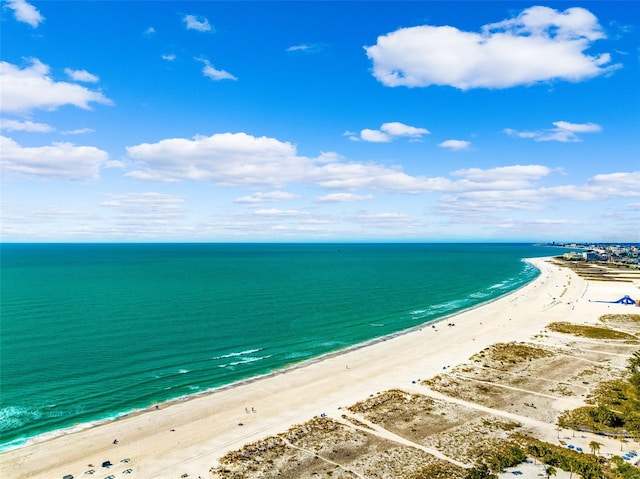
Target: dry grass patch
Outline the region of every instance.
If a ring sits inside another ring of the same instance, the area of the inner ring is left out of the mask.
[[[470,358],[475,362],[481,362],[486,367],[490,367],[497,368],[503,366],[514,365],[533,360],[552,356],[553,352],[542,348],[522,343],[497,343],[485,349]]]
[[[525,391],[501,387],[500,385],[441,375],[430,380],[424,381],[424,384],[436,391],[440,392],[449,396],[485,406],[494,409],[501,410],[549,423],[554,423],[559,412],[554,409],[555,397],[547,397]]]
[[[519,427],[519,424],[498,419],[485,413],[477,413],[475,418],[467,420],[464,424],[460,424],[454,428],[442,432],[429,438],[426,445],[437,449],[453,459],[469,464],[474,464],[479,459],[486,459],[504,450],[505,445],[510,443],[509,438],[510,432]]]
[[[600,317],[600,321],[606,323],[610,322],[611,323],[640,323],[640,314],[607,314]]]
[[[362,415],[366,420],[379,425],[395,434],[419,444],[426,444],[428,437],[456,427],[476,417],[478,413],[474,410],[444,401],[436,400],[423,395],[406,393],[402,391],[391,390],[352,406],[349,410]]]
[[[584,337],[593,339],[637,341],[638,337],[634,335],[624,332],[608,328],[596,326],[580,325],[564,322],[555,322],[548,325],[546,329],[561,333]]]
[[[325,417],[312,419],[306,423],[292,427],[284,433],[247,445],[240,450],[229,452],[220,459],[220,467],[211,471],[213,479],[321,479],[352,479],[364,477],[374,479],[396,479],[418,478],[423,471],[432,471],[435,475],[421,477],[437,477],[459,479],[464,478],[464,470],[415,448],[405,446],[353,428]],[[449,471],[449,476],[445,476],[443,471]]]

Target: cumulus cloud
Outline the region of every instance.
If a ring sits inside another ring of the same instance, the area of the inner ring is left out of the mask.
[[[363,129],[360,133],[360,137],[355,139],[360,139],[369,142],[388,142],[392,141],[391,136],[379,130]]]
[[[166,181],[195,180],[212,181],[222,185],[254,185],[265,184],[277,186],[295,182],[314,183],[324,188],[345,190],[372,189],[412,193],[447,189],[451,182],[443,178],[427,178],[408,175],[399,168],[392,168],[372,163],[345,162],[335,154],[323,153],[316,158],[300,156],[293,144],[268,137],[256,137],[243,133],[222,133],[209,136],[197,136],[192,139],[178,138],[165,139],[153,144],[148,143],[127,147],[128,155],[137,162],[137,168],[127,174],[139,179]]]
[[[27,112],[35,109],[54,110],[63,105],[73,105],[80,108],[91,109],[90,103],[98,103],[111,105],[112,101],[98,91],[94,91],[73,83],[54,81],[49,74],[50,70],[48,66],[42,63],[37,59],[31,59],[31,65],[22,69],[20,67],[7,62],[0,62],[0,83],[2,87],[0,91],[0,107],[3,112]]]
[[[401,137],[407,137],[415,141],[420,140],[423,135],[430,134],[430,131],[424,128],[413,127],[399,122],[391,122],[382,124],[379,130],[367,129],[361,130],[359,137],[350,132],[346,132],[345,135],[348,135],[352,141],[357,141],[361,140],[369,142],[390,142]]]
[[[9,9],[13,10],[16,20],[29,24],[31,27],[35,28],[39,26],[45,19],[38,10],[37,8],[30,4],[25,0],[8,0],[7,5]]]
[[[462,31],[452,26],[436,26],[426,25],[400,29],[378,37],[376,45],[365,47],[367,56],[373,63],[373,73],[377,80],[387,86],[423,87],[433,85],[447,85],[463,90],[475,88],[505,88],[556,80],[577,82],[610,72],[621,66],[611,63],[611,54],[605,53],[591,56],[585,53],[595,41],[605,37],[596,17],[586,9],[573,7],[561,12],[548,7],[536,6],[523,10],[518,17],[484,26],[481,32]]]
[[[77,129],[71,130],[66,130],[61,132],[62,135],[77,135],[84,134],[93,133],[95,130],[91,128],[81,128]]]
[[[110,168],[115,169],[123,169],[127,167],[126,163],[120,160],[109,160],[102,164],[101,166],[106,169]]]
[[[320,43],[309,43],[305,44],[300,44],[291,46],[286,49],[287,52],[315,53],[319,52],[324,49],[325,45]]]
[[[640,172],[620,172],[597,175],[591,178],[583,185],[562,185],[550,187],[538,186],[534,181],[545,176],[543,167],[536,173],[536,165],[531,165],[528,171],[519,166],[498,168],[487,170],[460,170],[462,174],[475,181],[455,183],[461,188],[460,192],[450,192],[442,196],[439,201],[439,208],[442,213],[462,216],[499,211],[516,210],[539,210],[547,208],[548,203],[559,200],[582,201],[600,201],[616,197],[640,197]],[[501,171],[503,176],[502,180],[491,180],[490,177],[497,171]],[[498,188],[497,185],[508,186],[508,194],[505,194],[505,189]]]
[[[539,142],[546,141],[573,142],[578,142],[582,140],[577,134],[600,132],[602,129],[600,125],[593,123],[576,124],[564,121],[557,121],[552,123],[556,128],[534,131],[520,131],[508,128],[503,131],[507,134],[519,138],[532,139]]]
[[[151,37],[151,36],[155,35],[156,31],[154,27],[148,27],[143,33],[144,36]]]
[[[470,141],[461,140],[449,139],[451,140],[446,140],[438,144],[439,147],[450,149],[455,151],[464,150],[468,149],[471,145]]]
[[[531,165],[512,165],[487,169],[473,168],[464,169],[453,171],[450,175],[462,178],[456,182],[457,189],[479,189],[486,190],[490,189],[503,190],[522,188],[529,187],[533,182],[549,175],[553,171],[546,166],[533,164]]]
[[[99,77],[90,73],[85,70],[74,70],[67,67],[64,71],[71,79],[75,81],[84,82],[95,83],[99,81]]]
[[[74,179],[90,179],[98,177],[100,167],[108,158],[108,153],[95,147],[87,146],[76,146],[70,143],[54,143],[50,146],[32,147],[24,147],[8,137],[0,136],[0,143],[2,154],[2,171],[9,173],[18,173],[26,175],[53,178],[51,177]]]
[[[233,184],[276,184],[285,182],[293,176],[298,176],[310,166],[310,161],[296,156],[296,149],[292,144],[267,137],[256,137],[242,133],[223,133],[210,136],[196,136],[192,139],[176,138],[166,139],[152,144],[146,143],[126,148],[130,157],[143,163],[143,169],[130,172],[129,175],[141,179],[150,179],[167,181],[186,180],[208,180]]]
[[[178,216],[182,214],[182,205],[184,198],[171,195],[153,192],[146,192],[144,193],[131,193],[113,196],[108,200],[101,203],[101,206],[115,208],[121,211],[124,215],[151,218],[169,218]]]
[[[163,60],[169,61],[173,61],[177,58],[175,54],[171,53],[172,54],[164,54],[161,56]]]
[[[596,175],[588,181],[589,186],[604,189],[621,196],[640,196],[640,171],[635,172],[622,172]]]
[[[212,27],[209,23],[207,18],[194,15],[185,15],[183,18],[183,22],[184,22],[188,30],[195,30],[200,32],[204,32],[211,31]]]
[[[369,194],[367,195],[358,195],[350,193],[333,193],[325,195],[316,198],[316,201],[322,203],[339,203],[348,202],[365,201],[374,199],[374,195]]]
[[[442,196],[439,200],[439,208],[441,212],[452,214],[460,214],[466,216],[470,214],[486,212],[489,213],[498,211],[515,210],[539,210],[543,208],[543,204],[544,196],[534,189],[529,190],[526,189],[522,190],[512,190],[507,194],[502,190],[490,190],[470,191],[454,194],[447,194]]]
[[[412,194],[429,191],[443,191],[448,189],[452,186],[452,182],[446,178],[438,177],[432,178],[410,175],[403,172],[398,168],[390,168],[376,164],[356,163],[337,163],[324,166],[316,170],[317,184],[328,189],[336,189],[352,191],[365,189]]]
[[[36,123],[28,120],[24,121],[20,121],[16,120],[1,118],[0,121],[0,129],[7,131],[18,131],[31,132],[46,133],[51,132],[55,130],[55,128],[47,124],[41,123]]]
[[[204,63],[204,66],[201,72],[206,76],[215,81],[226,80],[238,80],[235,76],[228,72],[224,70],[219,70],[214,67],[208,60],[204,59],[196,59]]]
[[[264,192],[258,192],[252,195],[240,197],[235,200],[234,203],[253,204],[261,204],[269,202],[274,202],[284,200],[290,200],[298,197],[299,196],[286,192],[280,191]]]

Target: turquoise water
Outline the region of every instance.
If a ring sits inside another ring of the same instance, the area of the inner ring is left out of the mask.
[[[222,386],[415,326],[498,297],[532,280],[538,272],[521,258],[559,254],[562,250],[518,244],[1,244],[1,324],[0,411],[1,447],[5,449],[21,444],[30,437],[85,422],[98,421],[164,401]]]

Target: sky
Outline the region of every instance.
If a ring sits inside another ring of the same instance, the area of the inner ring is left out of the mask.
[[[0,238],[6,242],[246,242],[385,241],[416,242],[519,241],[640,242],[640,3],[636,1],[408,1],[198,1],[69,1],[3,0],[0,9],[0,145],[1,171]]]

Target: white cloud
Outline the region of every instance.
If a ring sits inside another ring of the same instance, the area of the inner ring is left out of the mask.
[[[150,37],[154,35],[155,35],[156,31],[154,27],[148,27],[143,33],[144,36],[146,36]]]
[[[373,62],[373,75],[386,86],[423,87],[433,85],[447,85],[464,90],[475,88],[506,88],[553,80],[580,81],[618,69],[620,64],[612,64],[608,53],[591,56],[585,54],[595,40],[602,39],[604,35],[596,17],[584,8],[570,8],[562,12],[546,7],[535,6],[524,10],[518,17],[484,26],[481,33],[463,31],[450,26],[419,26],[401,29],[378,37],[376,45],[365,47],[367,55]]]
[[[351,202],[372,200],[376,197],[370,194],[366,195],[358,195],[350,193],[333,193],[325,195],[316,198],[316,202],[327,203],[334,203]]]
[[[95,83],[99,81],[99,77],[90,73],[85,70],[73,70],[67,67],[64,71],[71,79],[75,81],[84,82]]]
[[[273,208],[271,209],[264,209],[257,210],[253,213],[261,216],[276,217],[289,217],[308,216],[308,213],[298,210],[284,210]]]
[[[451,187],[452,182],[447,179],[438,177],[432,178],[412,176],[403,172],[398,168],[389,168],[381,165],[361,163],[335,163],[318,168],[315,175],[318,184],[324,188],[346,190],[370,189],[374,190],[412,194],[429,191],[444,191]]]
[[[501,190],[469,191],[457,194],[451,194],[443,195],[439,200],[439,209],[448,214],[457,214],[465,216],[477,213],[489,213],[498,211],[515,210],[539,210],[543,208],[544,195],[534,190],[514,190],[507,191]]]
[[[350,132],[345,132],[345,135],[349,135],[351,140],[357,141],[361,140],[369,142],[389,142],[401,137],[407,137],[416,140],[420,140],[423,135],[430,134],[430,131],[424,128],[413,127],[399,122],[389,122],[381,125],[380,130],[366,129],[361,130],[359,138]]]
[[[54,110],[63,105],[72,105],[85,109],[89,109],[92,102],[111,105],[112,101],[98,91],[93,91],[79,85],[66,82],[56,82],[49,75],[49,67],[36,59],[31,59],[31,65],[22,69],[15,65],[5,62],[0,62],[0,83],[2,87],[0,91],[0,108],[5,112],[27,112],[34,109]]]
[[[379,130],[364,129],[361,130],[359,139],[369,142],[388,142],[392,141],[391,136]]]
[[[193,180],[212,181],[222,185],[253,185],[265,184],[278,186],[294,182],[314,183],[324,188],[345,190],[366,189],[412,193],[447,189],[452,184],[448,179],[416,177],[404,173],[399,169],[375,164],[345,162],[335,154],[323,153],[316,158],[299,156],[294,145],[273,138],[252,136],[245,133],[222,133],[209,136],[197,136],[192,139],[176,138],[162,140],[153,144],[148,143],[127,147],[128,155],[138,162],[136,169],[129,172],[128,176],[140,179],[166,181]]]
[[[202,32],[212,31],[212,27],[209,23],[208,19],[204,17],[200,17],[195,15],[185,15],[183,18],[184,24],[185,22],[187,30],[194,30]]]
[[[305,51],[310,49],[311,47],[310,45],[304,44],[299,44],[301,45],[296,45],[288,47],[288,48],[285,50],[290,52],[297,51]]]
[[[281,191],[274,191],[272,192],[266,192],[268,193],[259,192],[255,193],[255,194],[238,198],[234,201],[235,203],[254,204],[261,204],[269,202],[274,202],[284,200],[290,200],[299,197],[293,194]]]
[[[61,132],[62,135],[75,135],[92,133],[96,130],[89,128],[79,128],[81,129],[70,130],[66,130]]]
[[[438,144],[438,146],[456,151],[468,149],[471,145],[470,141],[461,140],[449,139],[451,140],[446,140]]]
[[[29,24],[30,26],[34,28],[38,27],[40,23],[46,20],[36,8],[25,0],[8,0],[7,7],[13,10],[16,20]]]
[[[107,152],[91,146],[76,146],[70,143],[54,143],[50,146],[34,147],[23,147],[8,137],[0,136],[2,155],[2,171],[9,173],[18,173],[31,176],[52,177],[75,179],[90,179],[98,177],[100,167],[108,158]]]
[[[163,57],[161,58],[167,61],[173,61],[177,58],[175,54],[171,53],[172,54],[164,54],[160,57]]]
[[[310,43],[308,44],[303,44],[295,45],[291,46],[286,49],[287,52],[296,52],[311,53],[315,53],[319,52],[324,49],[325,45],[320,43]]]
[[[127,167],[126,163],[120,160],[111,160],[104,162],[101,166],[104,168],[123,169]]]
[[[583,201],[600,201],[616,197],[640,197],[640,172],[621,172],[597,175],[589,179],[585,185],[564,185],[549,187],[537,186],[532,181],[544,177],[544,167],[540,167],[540,171],[536,173],[536,165],[527,166],[504,167],[488,170],[467,169],[469,179],[476,181],[468,183],[464,182],[456,183],[458,187],[465,187],[466,191],[441,196],[439,209],[442,213],[464,216],[510,210],[539,210],[546,209],[559,200]],[[510,187],[506,189],[496,188],[497,184]],[[490,178],[496,173],[503,178],[497,179]],[[482,181],[487,186],[492,188],[487,189],[483,188]]]
[[[127,147],[127,151],[131,158],[143,162],[143,169],[128,174],[136,178],[168,181],[183,180],[209,180],[227,184],[281,184],[292,178],[299,176],[311,167],[311,160],[297,157],[295,148],[292,144],[265,137],[255,137],[242,133],[223,133],[210,136],[196,136],[192,140],[180,138],[166,139],[153,144],[148,143]]]
[[[153,192],[147,192],[145,193],[131,193],[112,196],[112,199],[102,202],[100,206],[115,208],[121,211],[123,215],[150,218],[169,218],[178,216],[182,214],[182,205],[184,198],[171,195]]]
[[[0,118],[0,129],[7,131],[20,131],[31,132],[46,133],[50,132],[55,131],[55,128],[47,124],[41,123],[35,123],[29,120],[23,121],[14,120],[10,119]]]
[[[380,129],[384,132],[393,137],[405,137],[418,138],[426,134],[430,134],[429,130],[422,128],[415,127],[411,126],[398,122],[390,122],[382,124]]]
[[[214,67],[208,60],[202,59],[197,59],[205,64],[202,70],[203,74],[208,77],[215,81],[226,80],[238,80],[235,76],[228,72],[223,70],[219,70]]]
[[[576,133],[599,132],[602,130],[601,126],[593,123],[579,124],[572,123],[563,121],[558,121],[553,123],[557,128],[569,131]]]
[[[487,25],[483,29],[486,33],[495,30],[511,32],[515,34],[546,36],[560,40],[566,40],[584,38],[592,41],[605,38],[597,19],[591,12],[582,8],[570,8],[561,13],[548,7],[535,6],[524,10],[518,17]]]
[[[589,133],[600,132],[602,129],[600,125],[593,123],[576,124],[564,121],[553,122],[554,128],[536,131],[520,131],[509,128],[503,130],[506,134],[520,138],[533,139],[540,142],[545,141],[574,142],[578,142],[582,139],[577,135],[580,133]]]
[[[640,197],[640,171],[634,172],[622,172],[596,175],[588,181],[588,186],[596,189],[611,196],[636,197]]]
[[[550,174],[552,170],[546,166],[532,164],[534,165],[512,165],[487,169],[473,168],[457,170],[451,173],[452,176],[462,177],[462,180],[456,181],[456,188],[467,190],[479,189],[486,190],[490,189],[501,190],[506,190],[524,188],[529,187],[533,181],[538,180]]]

